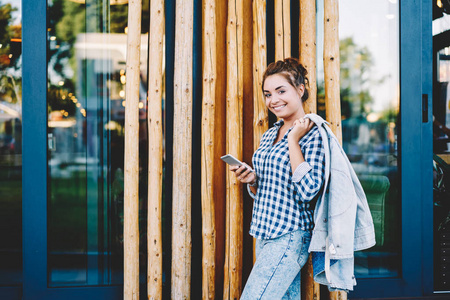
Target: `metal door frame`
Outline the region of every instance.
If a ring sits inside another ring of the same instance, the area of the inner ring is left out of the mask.
[[[362,279],[358,280],[358,284],[349,296],[353,298],[371,297],[375,298],[390,297],[419,297],[433,294],[433,236],[432,149],[432,33],[432,3],[428,0],[421,1],[400,1],[400,121],[401,138],[399,148],[401,155],[400,167],[401,181],[402,246],[401,251],[402,264],[400,278]]]

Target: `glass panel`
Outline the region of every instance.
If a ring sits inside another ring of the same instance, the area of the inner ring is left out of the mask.
[[[435,291],[450,291],[449,269],[450,229],[450,83],[450,40],[448,36],[450,33],[450,15],[446,14],[439,6],[434,5],[433,24],[433,40],[435,51],[433,69],[434,73],[433,88],[433,149],[434,155],[433,174],[433,183],[434,189],[433,193],[434,201],[434,287]]]
[[[1,235],[0,250],[0,285],[13,285],[22,283],[22,169],[22,78],[21,55],[21,0],[11,0],[9,1],[1,1],[0,6],[0,59],[0,231]]]
[[[339,15],[340,57],[341,69],[340,78],[343,146],[365,190],[374,221],[377,245],[373,248],[355,253],[355,274],[357,278],[372,277],[399,277],[401,258],[401,216],[400,179],[398,154],[399,128],[399,5],[397,0],[370,1],[366,0],[351,0],[339,2]],[[322,57],[318,57],[318,112],[324,115],[324,94]],[[320,41],[318,45],[318,56],[323,54],[323,45]],[[323,4],[318,1],[319,13],[323,15]],[[322,21],[317,24],[323,29]],[[318,20],[324,20],[319,15]]]
[[[106,1],[50,0],[48,4],[49,11],[48,46],[49,50],[48,71],[48,157],[49,161],[48,236],[48,277],[50,286],[93,285],[119,284],[123,282],[123,188],[124,125],[127,29],[127,1]],[[146,158],[147,135],[146,130],[146,85],[147,35],[143,34],[141,58],[140,123],[141,157]],[[147,163],[143,158],[140,176],[142,181],[140,195],[142,216],[141,239],[145,240],[146,216],[145,212]],[[142,257],[146,256],[145,243],[141,243]],[[143,258],[140,266],[147,266]],[[143,278],[145,283],[145,268],[143,268]]]

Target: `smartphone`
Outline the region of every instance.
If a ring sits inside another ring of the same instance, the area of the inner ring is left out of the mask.
[[[222,156],[221,159],[228,164],[232,166],[241,166],[243,163],[230,154],[229,154]],[[250,170],[253,172],[253,171],[251,168]]]

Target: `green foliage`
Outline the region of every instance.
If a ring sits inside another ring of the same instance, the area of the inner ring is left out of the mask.
[[[15,26],[10,24],[13,22],[12,13],[18,9],[14,8],[9,3],[7,4],[0,5],[0,42],[1,46],[0,51],[0,70],[3,70],[14,65],[16,61],[15,59],[12,60],[10,55],[11,53],[11,38],[16,37],[17,33],[17,29],[21,26]]]
[[[57,16],[52,15],[51,18],[55,17],[56,31],[55,31],[57,40],[60,42],[65,42],[71,45],[75,43],[77,35],[82,32],[86,32],[86,12],[85,5],[69,1],[57,0],[59,1],[63,1],[61,14],[55,15]]]
[[[341,88],[342,113],[347,118],[351,117],[355,112],[358,115],[366,115],[370,109],[369,106],[373,101],[373,99],[369,92],[370,84],[373,79],[371,75],[371,69],[373,66],[373,60],[372,55],[367,47],[361,47],[355,44],[351,36],[340,41],[340,48],[341,70],[340,76]]]
[[[5,45],[9,44],[12,33],[10,28],[10,24],[12,20],[12,12],[17,11],[17,8],[13,8],[8,2],[8,4],[0,5],[0,44]]]
[[[128,16],[128,5],[115,5],[110,7],[110,32],[113,33],[124,33],[125,29],[126,26],[127,28]]]

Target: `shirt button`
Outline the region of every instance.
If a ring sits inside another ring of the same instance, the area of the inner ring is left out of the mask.
[[[324,218],[323,222],[326,223],[327,222],[327,218]]]
[[[324,246],[323,245],[322,250],[326,250],[326,247]]]

